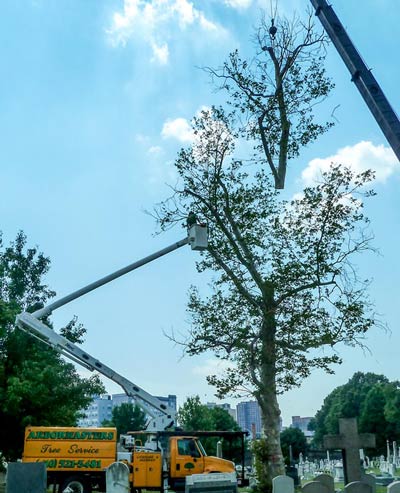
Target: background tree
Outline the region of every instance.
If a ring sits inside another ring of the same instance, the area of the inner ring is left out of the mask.
[[[288,466],[290,463],[290,446],[292,451],[293,460],[298,460],[300,453],[306,454],[308,450],[308,445],[306,437],[303,432],[299,429],[294,427],[289,427],[281,432],[281,442],[282,452],[285,459],[285,462]]]
[[[386,440],[398,441],[400,437],[400,413],[398,405],[400,401],[400,382],[390,382],[385,376],[368,373],[357,372],[345,385],[338,387],[327,396],[321,408],[317,413],[311,424],[315,432],[313,440],[313,447],[320,448],[323,443],[323,436],[327,434],[335,434],[339,432],[338,422],[339,418],[347,418],[354,417],[358,418],[358,424],[360,432],[367,433],[374,433],[376,437],[376,447],[379,454],[386,453]]]
[[[198,265],[198,271],[212,271],[211,294],[203,297],[196,288],[191,288],[188,309],[192,324],[187,340],[181,341],[187,354],[194,355],[209,351],[233,363],[222,377],[211,375],[207,380],[216,387],[218,396],[251,394],[260,406],[265,438],[260,482],[262,490],[271,491],[273,477],[284,472],[279,433],[280,413],[277,394],[297,385],[316,367],[331,373],[331,363],[340,363],[340,357],[330,349],[341,343],[361,345],[365,333],[376,321],[365,294],[368,283],[359,279],[351,263],[352,256],[369,249],[368,219],[363,214],[361,199],[371,194],[365,188],[373,176],[369,171],[356,176],[348,169],[337,165],[321,175],[320,183],[304,190],[302,195],[287,202],[280,197],[262,166],[239,159],[235,151],[238,136],[234,114],[227,114],[221,109],[211,108],[194,119],[195,142],[191,147],[181,151],[175,164],[180,180],[171,198],[158,206],[157,215],[162,229],[183,221],[190,210],[208,224],[210,231],[209,246]]]
[[[188,398],[178,412],[178,424],[185,431],[240,431],[240,428],[229,412],[222,408],[217,406],[210,408],[200,402],[200,397],[198,395]],[[224,457],[239,463],[241,459],[241,439],[223,439],[223,453]],[[215,455],[218,441],[221,438],[212,437],[208,438],[202,438],[202,442],[207,452],[211,455]]]
[[[104,388],[97,376],[81,378],[73,365],[64,361],[56,351],[16,328],[14,324],[15,316],[23,310],[30,311],[40,308],[54,293],[43,282],[43,278],[48,271],[51,261],[35,248],[26,248],[26,237],[21,231],[11,245],[5,248],[0,235],[0,441],[1,451],[8,461],[21,457],[24,429],[28,425],[50,425],[67,426],[76,425],[81,410],[89,404],[93,395],[104,392]],[[76,343],[80,343],[86,330],[74,319],[61,331],[64,336]]]
[[[189,397],[179,409],[177,415],[178,424],[184,431],[208,431],[215,430],[213,416],[212,418],[211,410],[206,405],[202,404],[198,395]]]
[[[122,403],[118,406],[113,407],[112,412],[112,417],[111,421],[105,421],[101,424],[104,426],[116,426],[118,437],[122,434],[125,434],[130,431],[140,431],[145,429],[147,420],[146,418],[146,414],[137,404],[127,403]]]

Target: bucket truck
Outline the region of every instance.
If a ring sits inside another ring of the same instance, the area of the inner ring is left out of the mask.
[[[192,434],[187,436],[171,432],[175,425],[175,412],[149,393],[47,326],[40,318],[47,316],[56,309],[93,290],[123,275],[187,244],[194,250],[204,250],[207,246],[207,228],[204,224],[190,224],[187,237],[143,259],[133,263],[58,300],[33,313],[20,313],[16,319],[16,325],[20,328],[56,350],[76,363],[92,371],[96,371],[121,386],[127,395],[134,398],[135,402],[143,408],[150,419],[144,432],[147,441],[143,444],[132,435],[122,435],[117,448],[117,430],[113,428],[35,427],[26,427],[23,457],[23,462],[35,462],[42,461],[46,463],[49,484],[58,485],[61,492],[91,493],[92,488],[105,488],[105,469],[113,462],[120,459],[128,465],[130,472],[130,491],[145,489],[163,491],[170,486],[176,488],[183,485],[186,476],[195,473],[235,472],[234,464],[230,461],[215,457],[208,457],[198,438]]]

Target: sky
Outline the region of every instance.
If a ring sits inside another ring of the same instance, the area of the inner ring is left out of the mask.
[[[23,229],[30,245],[35,245],[52,260],[47,282],[60,297],[186,236],[179,228],[156,236],[156,224],[148,212],[168,195],[176,177],[173,164],[178,149],[191,142],[190,119],[203,107],[224,101],[223,94],[216,93],[201,66],[219,67],[234,48],[250,57],[253,49],[252,35],[264,8],[268,15],[275,6],[275,0],[91,0],[1,0],[0,5],[0,186],[0,225],[6,245]],[[360,274],[372,279],[370,296],[388,330],[372,329],[366,341],[369,350],[339,348],[344,361],[333,376],[317,372],[298,388],[279,397],[284,425],[290,425],[292,415],[313,416],[334,387],[345,384],[356,371],[384,373],[391,381],[399,378],[400,333],[398,329],[399,275],[400,165],[351,80],[341,59],[330,45],[326,67],[336,86],[320,113],[328,118],[335,107],[336,126],[289,164],[286,194],[290,196],[300,191],[328,163],[336,160],[358,169],[375,168],[377,196],[367,206],[379,254],[359,259]],[[190,284],[207,288],[206,279],[195,271],[196,253],[186,246],[60,309],[52,314],[56,329],[76,315],[88,329],[83,349],[153,395],[177,394],[179,406],[190,396],[198,394],[203,402],[216,401],[213,388],[206,384],[205,376],[220,369],[212,353],[193,358],[183,357],[182,347],[173,344],[166,334],[186,335],[190,323],[185,308]],[[392,0],[362,0],[332,0],[333,7],[395,109],[400,108],[400,75],[398,29],[400,22],[400,3]],[[279,13],[290,17],[309,8],[309,0],[279,0]],[[108,393],[121,392],[120,388],[104,379]],[[239,401],[226,399],[234,405]]]

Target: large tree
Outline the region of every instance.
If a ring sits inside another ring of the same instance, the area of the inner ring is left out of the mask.
[[[235,149],[238,136],[234,114],[227,115],[222,109],[211,108],[194,119],[195,142],[191,147],[180,152],[176,164],[180,180],[171,198],[158,206],[157,215],[162,229],[183,221],[189,210],[209,225],[209,247],[198,264],[199,272],[212,271],[211,294],[203,296],[195,287],[191,289],[188,308],[192,324],[187,340],[183,342],[187,354],[194,355],[209,351],[233,363],[223,376],[210,375],[207,381],[216,386],[218,397],[246,391],[254,396],[261,408],[265,445],[260,483],[265,490],[270,492],[272,477],[285,472],[279,438],[280,414],[277,394],[298,385],[315,367],[331,372],[331,364],[341,362],[338,353],[331,350],[338,344],[362,345],[365,332],[375,323],[365,292],[368,283],[358,278],[351,261],[355,255],[369,249],[368,219],[364,216],[362,198],[371,194],[365,187],[372,178],[370,171],[355,175],[343,165],[334,165],[326,172],[321,173],[320,182],[289,201],[282,200],[261,163],[242,160]]]
[[[297,385],[316,368],[331,372],[331,364],[340,362],[340,356],[332,349],[339,344],[362,345],[364,334],[376,322],[364,290],[368,283],[358,278],[352,264],[354,256],[370,248],[370,237],[361,199],[369,194],[365,187],[372,178],[370,171],[357,175],[339,164],[321,174],[319,183],[286,202],[278,191],[284,188],[288,162],[330,127],[331,123],[316,123],[314,107],[326,97],[332,85],[325,75],[323,60],[324,37],[315,32],[311,14],[305,22],[267,21],[263,19],[257,32],[255,54],[249,61],[234,51],[220,69],[208,69],[217,85],[228,93],[229,112],[221,108],[204,109],[193,121],[193,145],[181,151],[175,163],[179,178],[171,197],[156,208],[156,215],[162,230],[182,222],[189,211],[208,224],[210,232],[209,247],[198,267],[199,271],[212,271],[211,294],[205,295],[192,288],[188,308],[192,324],[187,340],[183,342],[187,354],[194,355],[209,351],[233,363],[223,376],[211,375],[207,380],[216,387],[218,396],[247,392],[256,399],[261,409],[265,441],[257,449],[261,462],[259,482],[261,490],[271,491],[273,477],[284,472],[279,432],[280,416],[277,394]]]
[[[27,238],[21,231],[13,242],[5,248],[0,235],[0,445],[1,451],[8,460],[15,460],[21,456],[24,428],[28,425],[76,425],[81,410],[89,404],[94,394],[104,393],[104,387],[96,376],[89,378],[81,378],[72,364],[64,362],[59,353],[16,328],[14,324],[15,316],[22,311],[30,311],[40,308],[55,293],[42,281],[50,266],[50,260],[35,248],[27,248]],[[74,342],[80,343],[86,330],[74,319],[61,330],[64,336]]]
[[[315,432],[312,446],[320,448],[323,443],[323,436],[327,434],[337,434],[339,430],[339,418],[346,418],[357,417],[359,431],[365,433],[375,433],[377,453],[386,453],[386,441],[400,441],[400,412],[399,408],[400,396],[400,382],[391,382],[384,376],[371,373],[356,372],[347,383],[334,389],[325,399],[322,406],[311,423],[312,428]]]

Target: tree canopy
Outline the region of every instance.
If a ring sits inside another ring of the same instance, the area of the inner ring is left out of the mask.
[[[287,201],[280,191],[284,186],[288,160],[297,157],[301,149],[326,131],[330,124],[315,124],[313,106],[328,94],[332,84],[326,79],[320,49],[325,41],[313,31],[311,17],[307,24],[281,22],[273,35],[264,20],[257,32],[255,56],[251,62],[241,59],[235,51],[221,69],[209,71],[229,94],[228,108],[206,108],[193,119],[193,144],[179,152],[175,165],[178,177],[171,196],[156,208],[155,215],[162,230],[185,221],[189,212],[209,226],[209,247],[197,265],[199,272],[211,271],[210,293],[204,294],[194,287],[190,290],[188,306],[191,324],[186,340],[180,341],[189,356],[210,352],[231,363],[223,375],[209,375],[208,382],[216,387],[217,396],[252,394],[260,406],[265,439],[263,447],[256,448],[262,457],[259,480],[260,489],[271,492],[273,477],[285,472],[280,442],[280,411],[276,395],[298,385],[315,369],[333,372],[332,364],[342,362],[335,346],[342,344],[362,347],[364,335],[377,321],[366,294],[368,280],[358,278],[353,262],[356,255],[371,250],[369,222],[363,211],[363,201],[374,193],[368,189],[374,175],[369,171],[356,174],[338,162],[322,172],[318,182]]]
[[[104,388],[97,376],[81,378],[73,365],[64,361],[56,351],[16,328],[14,324],[16,315],[22,311],[32,311],[41,307],[55,293],[42,281],[50,266],[50,260],[38,251],[37,247],[27,248],[27,237],[21,231],[13,242],[5,248],[0,235],[0,441],[1,451],[8,461],[20,458],[23,444],[24,428],[28,425],[75,426],[82,410],[87,406],[94,395],[104,392]],[[61,330],[64,336],[74,342],[81,342],[86,329],[74,319]]]
[[[316,30],[314,23],[315,16],[309,12],[303,20],[296,16],[291,20],[278,16],[274,19],[262,17],[255,34],[255,49],[252,59],[243,58],[237,49],[231,53],[220,69],[207,68],[216,86],[228,94],[228,104],[240,117],[240,134],[254,144],[254,158],[270,170],[276,189],[284,189],[288,162],[299,156],[302,147],[309,145],[333,125],[332,119],[327,122],[317,122],[314,107],[325,99],[333,87],[333,83],[326,75],[324,64],[326,35]]]
[[[311,427],[315,432],[313,440],[313,447],[321,447],[323,442],[323,436],[327,434],[337,434],[339,430],[339,418],[347,418],[354,417],[358,418],[358,428],[361,433],[374,433],[376,438],[377,453],[386,453],[386,441],[400,441],[400,409],[398,405],[400,401],[400,385],[398,381],[391,382],[384,376],[371,373],[356,372],[347,383],[334,389],[325,399],[322,406],[311,423]]]
[[[188,307],[192,324],[187,340],[183,341],[187,354],[194,355],[209,351],[232,363],[224,376],[210,375],[207,381],[216,386],[218,396],[252,393],[260,405],[266,435],[271,446],[270,457],[281,456],[279,441],[279,409],[276,397],[278,393],[297,385],[317,367],[331,373],[331,364],[340,362],[339,354],[330,350],[338,344],[362,345],[364,334],[375,322],[373,312],[364,293],[368,283],[358,279],[350,259],[369,248],[368,220],[363,214],[361,198],[369,195],[365,188],[373,176],[369,171],[356,176],[348,169],[337,164],[322,175],[319,185],[306,188],[300,196],[288,201],[281,199],[264,171],[234,157],[234,138],[229,126],[230,120],[222,111],[212,109],[195,122],[200,141],[188,150],[182,150],[176,164],[182,183],[171,200],[161,205],[160,222],[163,227],[182,220],[188,211],[192,211],[210,227],[209,249],[198,264],[199,272],[209,270],[214,273],[210,295],[204,296],[195,288],[191,288]],[[273,469],[283,471],[274,461]]]

